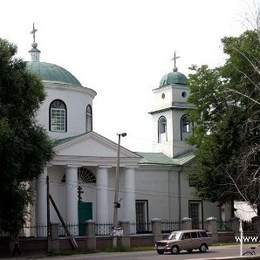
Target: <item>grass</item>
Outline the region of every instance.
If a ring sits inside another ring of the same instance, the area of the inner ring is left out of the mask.
[[[235,242],[230,242],[226,243],[214,243],[210,246],[224,246],[235,245],[239,245],[239,243]]]
[[[121,246],[113,248],[108,248],[104,250],[101,251],[106,252],[126,252],[143,251],[149,251],[154,250],[154,247],[150,246],[142,247],[124,247]]]
[[[129,247],[117,246],[119,247],[111,248],[107,248],[103,250],[86,250],[82,249],[72,250],[68,250],[57,252],[53,251],[48,254],[47,256],[51,257],[52,256],[65,256],[81,254],[91,254],[101,252],[126,252],[145,251],[149,251],[154,250],[154,247],[150,246],[142,247]]]

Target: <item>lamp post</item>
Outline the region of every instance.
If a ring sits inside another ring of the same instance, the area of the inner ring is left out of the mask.
[[[119,183],[119,179],[120,163],[120,144],[121,136],[124,137],[128,134],[125,133],[116,134],[118,135],[118,142],[117,157],[117,161],[115,179],[115,187],[114,202],[113,221],[113,247],[117,247],[117,238],[116,229],[118,225],[118,209],[120,206],[119,202],[118,201]]]

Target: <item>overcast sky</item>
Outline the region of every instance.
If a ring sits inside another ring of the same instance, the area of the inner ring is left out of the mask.
[[[177,61],[178,70],[188,76],[190,64],[207,64],[212,68],[223,64],[225,58],[222,51],[221,38],[228,36],[237,36],[246,30],[245,19],[253,16],[257,0],[107,0],[1,0],[0,37],[7,39],[18,46],[18,56],[26,60],[30,60],[29,51],[34,38],[30,32],[34,23],[37,30],[36,41],[41,52],[41,61],[57,64],[67,69],[80,81],[83,86],[94,89],[97,93],[93,106],[94,120],[94,130],[117,143],[117,133],[124,132],[128,134],[121,142],[123,146],[133,151],[151,151],[152,137],[152,118],[148,113],[152,107],[152,90],[158,87],[161,77],[172,70],[173,66],[171,60],[175,50],[180,57]]]

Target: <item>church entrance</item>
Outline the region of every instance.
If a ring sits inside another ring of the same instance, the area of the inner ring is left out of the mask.
[[[92,203],[90,202],[85,202],[79,201],[78,204],[78,212],[79,222],[79,235],[85,235],[85,227],[84,222],[87,220],[92,219]]]

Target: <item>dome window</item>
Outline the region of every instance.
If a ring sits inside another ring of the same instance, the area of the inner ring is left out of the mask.
[[[50,129],[48,130],[55,132],[66,132],[67,130],[67,111],[65,103],[61,100],[54,100],[50,105],[49,114],[50,112],[49,119],[50,117],[49,127]]]
[[[86,109],[86,131],[87,133],[92,131],[93,122],[92,117],[92,108],[89,104]]]

